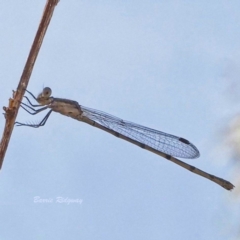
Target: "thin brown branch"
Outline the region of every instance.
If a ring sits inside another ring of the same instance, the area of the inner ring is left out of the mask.
[[[27,60],[21,77],[16,91],[14,91],[13,97],[9,99],[9,107],[3,107],[5,113],[5,117],[6,121],[2,139],[0,145],[0,169],[1,169],[6,151],[8,146],[14,125],[20,105],[20,101],[21,102],[29,81],[34,65],[44,38],[47,29],[49,24],[55,7],[60,0],[47,0],[41,21],[33,43]]]

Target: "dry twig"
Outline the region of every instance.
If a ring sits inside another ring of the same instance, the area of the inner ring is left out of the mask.
[[[33,43],[27,60],[24,69],[19,83],[17,89],[13,94],[13,97],[9,99],[9,107],[3,107],[5,113],[4,113],[6,121],[2,139],[0,145],[0,169],[1,169],[6,151],[8,146],[14,125],[17,114],[20,106],[20,102],[21,102],[29,81],[34,65],[45,35],[47,28],[49,24],[55,7],[60,0],[47,0],[47,2],[43,14],[42,18],[40,23]]]

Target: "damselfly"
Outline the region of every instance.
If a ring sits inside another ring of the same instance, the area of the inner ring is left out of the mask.
[[[27,124],[16,122],[17,126],[27,126],[36,128],[44,126],[52,111],[60,113],[64,115],[89,124],[95,127],[105,131],[134,144],[142,148],[161,156],[166,159],[173,162],[186,169],[218,184],[228,190],[233,189],[234,185],[223,179],[205,172],[178,159],[176,157],[192,159],[200,156],[199,151],[195,146],[186,139],[169,134],[149,128],[127,121],[121,119],[101,111],[88,108],[78,104],[78,102],[67,99],[59,98],[55,98],[51,96],[52,90],[47,86],[36,98],[29,90],[25,90],[36,100],[38,104],[32,104],[28,97],[25,96],[29,104],[21,103],[21,107],[30,114],[33,115],[37,114],[45,110],[49,109],[49,111],[39,124]]]

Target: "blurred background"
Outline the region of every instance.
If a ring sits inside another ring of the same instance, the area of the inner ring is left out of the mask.
[[[85,1],[61,0],[56,8],[33,71],[28,88],[35,96],[47,86],[52,88],[53,96],[77,100],[81,105],[104,111],[126,120],[186,138],[197,146],[201,153],[200,158],[186,162],[210,173],[230,181],[235,185],[235,189],[230,192],[207,180],[181,168],[167,160],[90,126],[56,113],[52,114],[44,127],[37,129],[22,127],[15,128],[5,157],[0,177],[0,237],[5,240],[20,239],[150,239],[213,239],[224,240],[240,238],[239,209],[240,180],[239,176],[240,132],[239,99],[240,26],[239,1],[133,1]],[[45,5],[45,1],[17,1],[9,0],[0,2],[0,49],[1,87],[0,102],[2,106],[7,106],[13,90],[18,84]],[[44,113],[34,116],[20,110],[17,120],[21,122],[38,122],[44,117]],[[0,126],[4,128],[5,120],[2,115]]]

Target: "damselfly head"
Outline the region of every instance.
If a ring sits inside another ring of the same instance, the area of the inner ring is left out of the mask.
[[[52,92],[51,88],[47,87],[45,87],[42,92],[38,95],[37,100],[40,104],[44,105],[49,104],[50,97]]]

